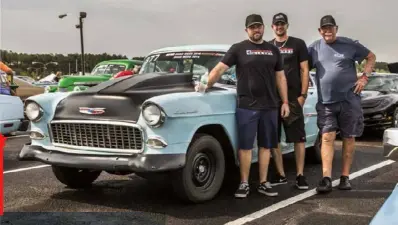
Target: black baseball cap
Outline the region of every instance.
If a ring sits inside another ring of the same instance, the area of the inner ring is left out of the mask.
[[[259,24],[263,25],[263,20],[261,16],[261,15],[256,14],[252,14],[246,17],[246,21],[245,24],[246,28],[251,26],[255,24]]]
[[[335,26],[337,25],[335,19],[334,20],[333,16],[329,15],[326,15],[322,17],[320,21],[320,27],[327,26]]]
[[[272,24],[275,24],[279,22],[282,22],[287,24],[288,22],[288,18],[286,14],[282,13],[278,13],[273,16]]]

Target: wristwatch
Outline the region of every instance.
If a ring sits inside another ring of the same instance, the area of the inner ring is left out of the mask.
[[[301,93],[303,94],[299,95],[306,99],[307,98],[307,94],[305,93]]]
[[[361,78],[363,78],[367,81],[370,74],[363,72]]]

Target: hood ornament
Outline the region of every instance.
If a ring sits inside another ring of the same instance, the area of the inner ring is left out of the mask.
[[[95,115],[99,115],[104,113],[105,112],[105,108],[95,108],[83,107],[79,107],[79,112],[83,114]]]

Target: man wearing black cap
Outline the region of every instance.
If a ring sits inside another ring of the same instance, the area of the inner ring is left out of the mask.
[[[234,65],[236,65],[237,83],[237,105],[236,112],[239,152],[241,183],[235,194],[236,198],[245,198],[250,192],[248,181],[250,168],[252,159],[252,150],[257,132],[257,141],[259,149],[258,159],[259,163],[260,184],[257,189],[259,192],[268,196],[276,196],[279,194],[273,191],[271,186],[267,179],[268,168],[270,157],[270,149],[277,147],[278,140],[277,131],[278,116],[279,106],[283,118],[289,116],[289,108],[287,100],[287,87],[283,67],[283,60],[278,48],[271,44],[263,40],[264,27],[261,15],[252,14],[246,18],[245,29],[248,35],[248,39],[232,45],[221,61],[215,67],[210,73],[207,88],[210,88],[220,77],[224,72]],[[281,107],[278,101],[278,90],[283,102]]]
[[[287,16],[283,13],[278,13],[273,16],[272,25],[275,36],[276,37],[269,42],[278,47],[283,57],[284,65],[284,69],[288,86],[288,96],[291,113],[289,117],[285,120],[282,118],[279,119],[278,127],[279,131],[279,142],[281,137],[282,122],[286,139],[286,143],[294,143],[294,147],[296,159],[296,171],[297,169],[296,186],[299,189],[308,189],[308,185],[303,174],[305,157],[305,145],[306,137],[303,110],[303,106],[307,96],[309,82],[308,51],[306,43],[301,39],[292,36],[288,36],[287,31],[289,25]],[[288,183],[284,172],[282,155],[280,145],[275,149],[273,149],[273,157],[279,174],[270,182],[272,186]]]
[[[322,135],[322,145],[321,149],[323,177],[318,185],[317,190],[320,194],[332,191],[332,182],[331,175],[334,150],[334,142],[336,135],[338,129],[343,139],[343,164],[339,187],[340,190],[350,190],[351,186],[349,180],[349,176],[355,144],[355,137],[361,136],[364,128],[360,94],[367,82],[368,75],[370,75],[375,64],[376,56],[367,48],[358,42],[346,37],[336,37],[338,27],[334,18],[330,14],[321,18],[319,32],[322,38],[309,46],[310,63],[309,64],[311,68],[316,68],[316,83],[318,91],[318,101],[316,108],[318,117],[317,121],[320,132]],[[358,80],[357,76],[355,62],[361,63],[366,58],[366,63],[363,74]]]

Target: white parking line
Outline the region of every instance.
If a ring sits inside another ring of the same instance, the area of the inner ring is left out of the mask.
[[[31,167],[23,168],[12,170],[4,171],[3,174],[14,173],[25,171],[29,170],[38,169],[51,166],[52,165],[41,165],[39,166],[35,166]]]
[[[307,191],[303,193],[282,201],[277,203],[258,211],[240,218],[236,220],[226,223],[225,225],[241,225],[262,217],[273,212],[286,207],[297,202],[308,198],[317,194],[315,187],[314,189]],[[387,160],[382,162],[360,170],[351,174],[350,175],[350,179],[354,179],[363,175],[370,172],[391,164],[396,161],[391,160]],[[332,181],[333,188],[339,184],[339,179]]]

